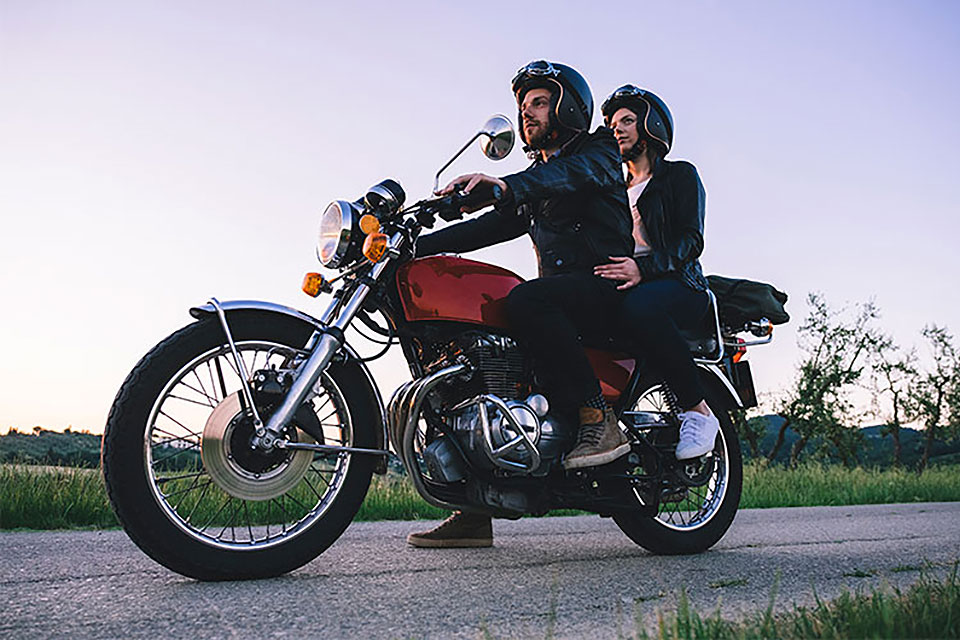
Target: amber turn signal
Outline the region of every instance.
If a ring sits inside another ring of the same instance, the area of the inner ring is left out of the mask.
[[[363,243],[362,252],[367,259],[374,263],[379,262],[386,252],[387,246],[387,235],[378,232],[367,235]]]
[[[326,289],[327,283],[322,274],[313,272],[305,274],[302,284],[302,290],[308,295],[312,297],[316,297]]]
[[[366,214],[359,219],[359,226],[362,232],[367,235],[379,232],[380,230],[380,224],[378,219],[374,215]]]

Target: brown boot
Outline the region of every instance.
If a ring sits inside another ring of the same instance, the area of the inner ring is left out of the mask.
[[[572,469],[597,466],[609,463],[630,451],[630,443],[619,427],[617,420],[612,410],[608,408],[604,411],[588,407],[584,407],[579,410],[580,426],[577,445],[564,459],[564,468]]]
[[[423,548],[460,548],[491,547],[493,543],[492,526],[492,519],[487,515],[472,513],[456,512],[432,530],[409,534],[407,538],[408,545]]]

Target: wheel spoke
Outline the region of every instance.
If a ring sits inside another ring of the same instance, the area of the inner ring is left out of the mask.
[[[200,389],[198,389],[185,381],[186,380],[181,380],[182,385],[204,397],[211,408],[215,408],[217,404],[216,398],[211,396],[207,392],[199,375],[195,368],[191,373],[196,380],[200,387]]]
[[[162,446],[167,445],[173,442],[183,441],[187,441],[191,438],[195,438],[196,442],[191,441],[196,448],[200,446],[201,435],[198,433],[188,432],[188,435],[178,437],[174,434],[164,430],[156,426],[155,425],[153,431],[162,433],[171,437],[168,439],[153,443],[153,446]]]
[[[193,431],[182,423],[165,412],[161,409],[159,412],[159,414],[165,417],[173,422],[183,429],[183,430],[192,435],[199,438],[200,434]],[[159,430],[159,429],[154,422],[153,430]]]
[[[179,494],[184,494],[182,498],[174,505],[174,509],[178,509],[189,492],[199,489],[196,485],[200,478],[196,478],[189,488],[176,491],[166,495],[165,498],[169,500],[170,498]],[[204,488],[208,486],[213,482],[212,479],[208,479],[202,486]]]
[[[231,497],[228,495],[225,502],[221,505],[219,509],[214,513],[200,529],[201,531],[206,530],[209,525],[218,517],[225,507],[230,503]]]
[[[202,503],[207,491],[213,482],[205,485],[200,495],[188,514],[185,519],[185,522],[189,524],[191,521],[194,514],[201,503]]]
[[[206,473],[206,471],[202,470],[197,472],[179,475],[170,476],[166,476],[161,478],[157,478],[156,483],[158,484],[162,484],[170,481],[187,479],[193,477],[202,475]]]
[[[206,407],[211,406],[216,406],[208,402],[203,402],[171,394],[167,398],[179,400],[186,402]],[[217,402],[215,398],[212,402]]]

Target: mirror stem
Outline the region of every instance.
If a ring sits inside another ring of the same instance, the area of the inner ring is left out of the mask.
[[[435,177],[435,184],[434,182],[433,192],[436,193],[439,187],[439,182],[441,174],[478,138],[482,135],[486,135],[484,131],[479,131],[464,144],[462,148],[445,164],[440,168]]]

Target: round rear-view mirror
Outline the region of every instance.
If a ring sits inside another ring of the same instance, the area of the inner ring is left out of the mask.
[[[511,151],[515,142],[515,132],[511,122],[505,115],[495,115],[488,120],[481,129],[479,137],[481,149],[485,156],[492,160],[500,160],[506,157]]]

